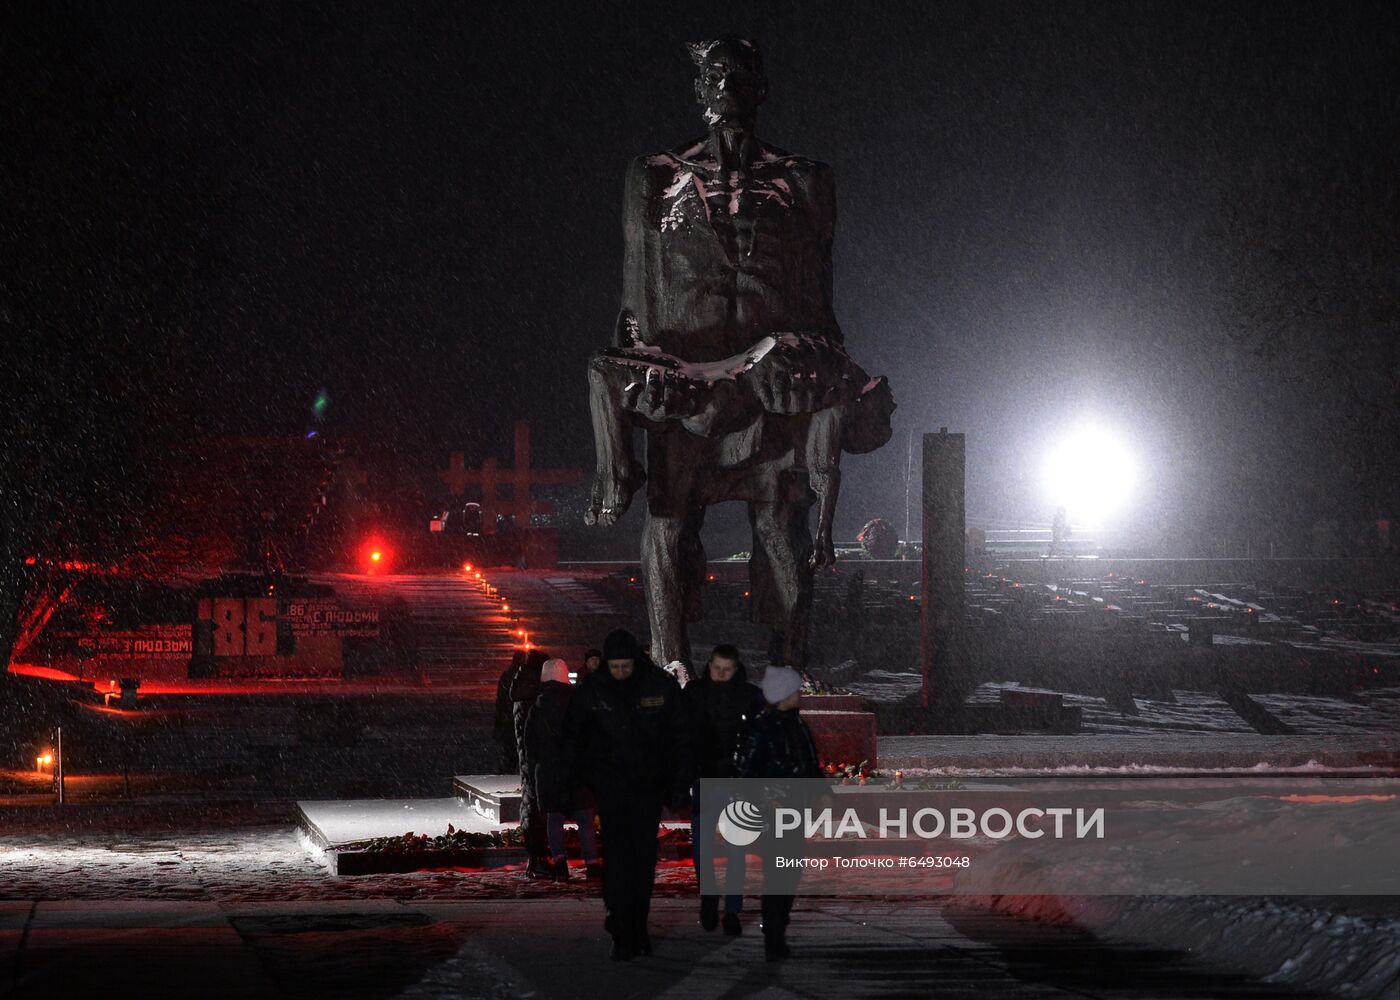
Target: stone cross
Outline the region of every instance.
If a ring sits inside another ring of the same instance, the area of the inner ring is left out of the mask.
[[[530,431],[528,421],[520,420],[515,422],[513,467],[502,469],[495,457],[486,458],[478,469],[466,468],[462,451],[450,453],[448,468],[438,470],[438,476],[453,496],[463,496],[468,485],[480,487],[483,534],[494,534],[497,515],[513,516],[518,527],[528,527],[530,515],[551,513],[554,507],[549,501],[531,499],[531,486],[564,485],[578,482],[582,474],[578,469],[532,469],[530,465]],[[499,492],[502,484],[510,485],[510,497],[502,497]]]

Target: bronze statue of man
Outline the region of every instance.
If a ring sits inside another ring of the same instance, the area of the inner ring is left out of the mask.
[[[770,658],[804,668],[813,571],[833,561],[831,531],[838,488],[840,452],[868,452],[888,441],[894,404],[885,378],[871,378],[847,356],[832,306],[832,245],[835,217],[834,183],[829,166],[761,143],[754,132],[759,108],[768,93],[760,51],[747,39],[728,37],[689,46],[700,73],[694,87],[709,131],[706,137],[633,161],[626,176],[624,290],[613,346],[593,356],[588,372],[598,468],[586,521],[610,526],[626,511],[637,488],[648,485],[642,565],[651,621],[653,658],[662,663],[691,662],[685,622],[697,618],[706,562],[699,535],[707,505],[728,500],[747,501],[754,534],[751,586],[754,619],[773,625]],[[648,432],[645,471],[635,457],[631,439],[637,426]],[[815,546],[807,523],[813,502],[819,506]]]

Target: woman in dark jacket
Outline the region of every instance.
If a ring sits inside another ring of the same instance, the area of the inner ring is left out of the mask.
[[[770,666],[765,673],[761,686],[767,707],[744,728],[734,763],[740,777],[770,779],[809,779],[821,777],[817,753],[810,731],[799,715],[802,680],[798,672],[788,667]],[[761,902],[762,928],[765,940],[765,959],[772,961],[790,957],[785,934],[794,900],[798,869],[778,871],[775,866],[765,865],[764,893]]]
[[[747,681],[746,671],[735,646],[724,644],[715,648],[704,671],[684,689],[683,700],[696,726],[697,748],[697,779],[724,779],[737,777],[734,760],[740,732],[747,720],[757,716],[764,704],[760,690]],[[742,911],[745,850],[731,847],[725,851],[726,864],[723,926],[725,934],[733,936],[743,933],[739,915]],[[716,842],[714,822],[702,823],[699,809],[700,793],[698,784],[692,795],[692,859],[701,885],[713,879],[713,861]],[[701,895],[700,923],[706,931],[714,930],[720,923],[718,895]]]
[[[525,744],[538,805],[545,818],[549,851],[556,880],[569,879],[564,823],[566,818],[572,818],[578,825],[581,855],[590,878],[600,874],[597,840],[595,826],[596,811],[587,792],[571,793],[563,762],[563,727],[565,715],[574,693],[567,665],[562,659],[550,659],[542,665],[540,693],[529,710],[525,731]]]

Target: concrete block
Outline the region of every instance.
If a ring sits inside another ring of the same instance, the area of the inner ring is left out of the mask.
[[[841,711],[813,711],[803,710],[802,715],[812,733],[821,762],[856,764],[864,760],[874,768],[877,764],[877,735],[875,715],[871,712]]]

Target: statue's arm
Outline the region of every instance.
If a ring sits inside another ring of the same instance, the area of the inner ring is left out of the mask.
[[[624,245],[622,303],[614,335],[614,347],[623,348],[632,346],[638,339],[645,341],[650,332],[652,313],[650,308],[648,276],[654,269],[648,265],[653,248],[648,245],[647,208],[649,199],[647,166],[644,158],[635,158],[629,165],[626,175],[622,214]]]

